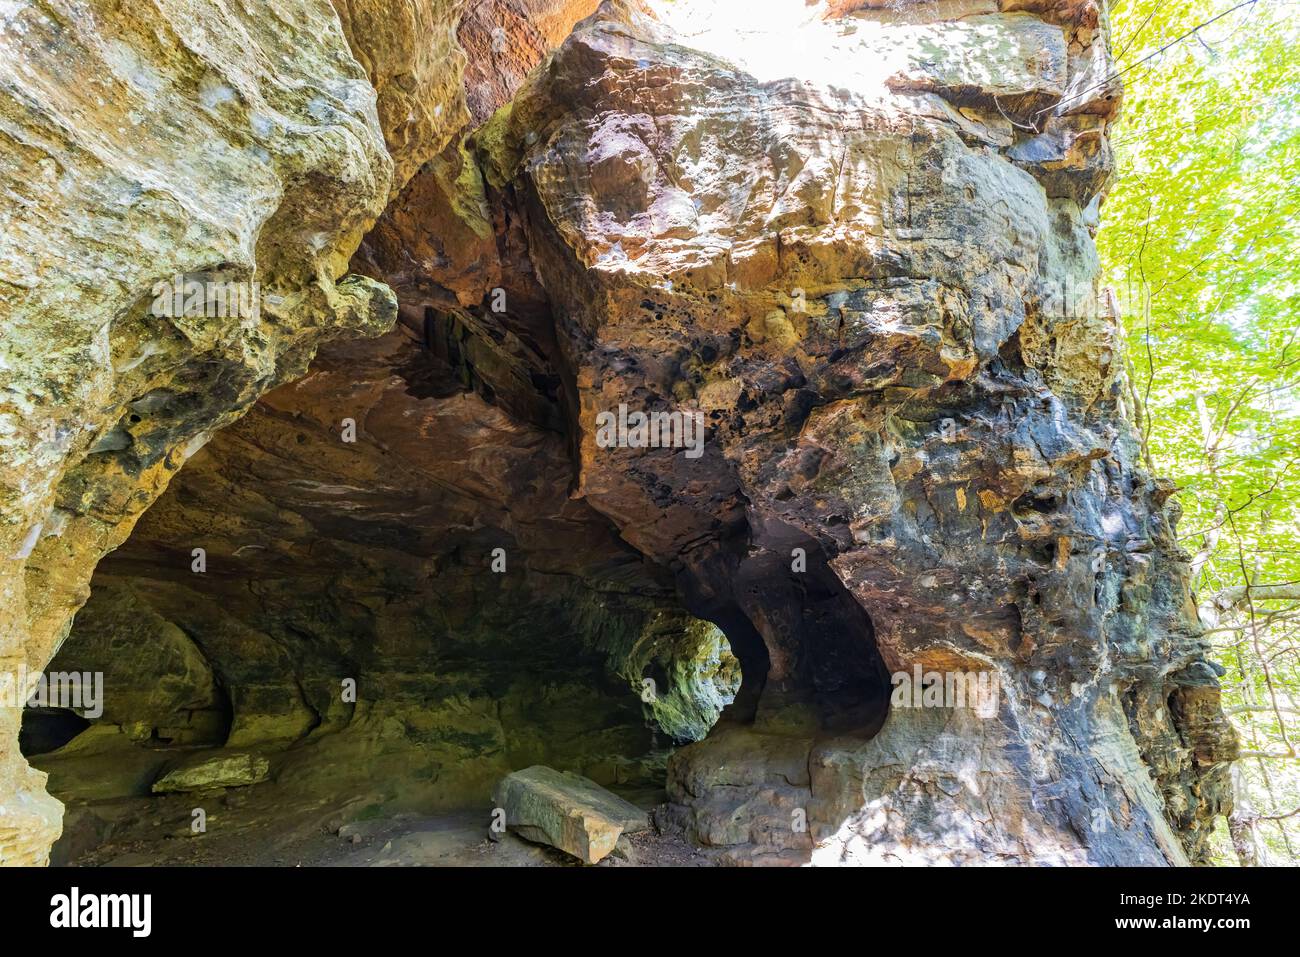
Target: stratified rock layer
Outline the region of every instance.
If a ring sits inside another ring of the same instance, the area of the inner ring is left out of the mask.
[[[94,94],[61,88],[75,72],[39,62],[52,49],[87,68],[100,55],[118,84],[91,134],[115,152],[112,160],[79,172],[79,185],[109,179],[78,206],[41,198],[72,224],[63,247],[31,242],[24,254],[80,262],[93,234],[75,229],[77,216],[99,216],[94,233],[121,244],[103,268],[119,298],[103,304],[124,361],[108,367],[81,354],[58,369],[15,355],[13,367],[52,383],[48,395],[25,394],[25,409],[61,417],[91,450],[63,442],[65,480],[47,457],[26,463],[46,491],[5,498],[40,514],[46,493],[59,496],[46,541],[31,517],[14,552],[38,602],[13,604],[16,631],[5,643],[34,668],[48,663],[103,551],[120,543],[181,462],[199,453],[199,468],[105,571],[73,641],[54,665],[105,673],[109,702],[90,733],[37,763],[54,773],[57,793],[80,801],[143,793],[180,746],[250,745],[268,754],[323,737],[330,756],[282,776],[310,792],[336,763],[352,770],[336,782],[407,780],[379,796],[454,804],[482,794],[517,761],[559,760],[610,782],[638,774],[636,762],[670,735],[701,736],[728,698],[731,681],[717,631],[669,606],[663,582],[583,504],[569,502],[563,440],[536,427],[561,420],[547,396],[502,387],[492,394],[524,419],[513,419],[475,397],[473,365],[443,351],[447,365],[401,336],[339,356],[337,369],[269,404],[214,458],[198,450],[267,388],[300,375],[318,344],[351,324],[353,335],[380,332],[396,316],[390,292],[367,278],[332,282],[385,202],[468,121],[467,88],[480,119],[506,99],[532,67],[594,3],[478,3],[462,22],[462,4],[435,0],[340,0],[333,5],[245,9],[248,24],[216,23],[181,3],[117,25],[107,10],[82,35],[23,12],[5,39],[16,43],[13,123],[55,125],[62,99]],[[6,708],[2,783],[16,787],[0,845],[6,862],[39,861],[57,826],[58,810],[13,747],[19,715]],[[183,272],[186,279],[259,282],[262,308],[255,316],[158,318],[151,313],[153,283]],[[64,336],[40,310],[66,293],[33,275],[12,342]],[[148,212],[108,194],[139,195],[145,174],[171,201],[187,245],[136,220]],[[100,405],[71,405],[52,377],[76,373]],[[203,59],[242,29],[251,34],[225,72]],[[45,112],[23,113],[32,77],[58,92]],[[62,304],[84,326],[95,311],[85,298]],[[361,423],[358,446],[340,441],[342,418]],[[17,432],[4,464],[17,470],[26,451]],[[639,700],[646,671],[659,677],[658,694]],[[467,76],[457,34],[476,56]],[[465,650],[496,640],[477,660]],[[502,573],[487,571],[499,546]],[[180,334],[151,336],[172,321]],[[708,673],[686,664],[700,652]]]
[[[253,785],[266,780],[269,773],[269,763],[265,758],[245,753],[226,753],[222,754],[205,754],[198,759],[185,762],[163,774],[152,786],[153,793],[200,791]]]
[[[698,25],[687,46],[659,20],[612,3],[583,25],[478,138],[489,184],[517,195],[531,259],[554,312],[579,446],[579,490],[638,550],[675,570],[689,609],[724,626],[746,673],[734,716],[753,728],[725,724],[674,758],[669,788],[695,835],[736,859],[903,862],[1178,863],[1201,856],[1212,816],[1223,810],[1233,740],[1221,715],[1203,708],[1215,685],[1199,639],[1165,488],[1144,473],[1126,415],[1117,318],[1098,309],[1097,266],[1089,225],[1110,165],[1104,130],[1116,106],[1100,9],[1088,3],[1043,15],[920,4],[823,23],[805,57],[772,60],[785,36],[777,23],[729,47],[724,29]],[[1001,694],[992,720],[968,709],[884,708],[885,674],[920,667],[922,673],[989,673]],[[702,457],[677,449],[601,447],[598,416],[619,407],[703,415],[709,429]],[[1190,691],[1201,704],[1196,720],[1166,702]]]
[[[123,541],[135,520],[214,430],[237,418],[267,387],[303,372],[317,343],[333,333],[374,334],[394,319],[392,293],[370,280],[343,276],[349,256],[386,202],[393,169],[376,116],[374,91],[349,51],[333,9],[326,0],[245,3],[229,9],[177,0],[143,8],[70,0],[51,4],[9,4],[1,15],[0,177],[6,198],[0,307],[4,314],[0,438],[0,669],[43,668],[62,639],[100,555]],[[0,719],[0,860],[38,862],[58,830],[58,809],[16,751],[17,712],[5,708]],[[159,285],[179,277],[207,283],[259,284],[260,306],[243,314],[160,316],[152,305]]]
[[[123,46],[40,21],[0,42],[40,42],[12,60],[4,117],[77,178],[62,243],[23,242],[13,369],[2,507],[13,532],[1,664],[48,662],[100,554],[121,541],[182,460],[194,459],[96,580],[95,595],[56,664],[107,662],[120,693],[92,729],[41,761],[63,793],[86,801],[147,791],[178,746],[234,747],[265,755],[277,787],[313,798],[371,780],[382,803],[471,802],[506,771],[542,760],[609,783],[643,781],[662,739],[698,740],[731,695],[735,661],[716,647],[721,627],[743,671],[739,694],[707,736],[673,755],[665,816],[725,863],[1183,863],[1202,859],[1212,817],[1228,809],[1226,770],[1235,750],[1192,608],[1169,487],[1145,474],[1128,416],[1117,316],[1099,308],[1093,230],[1111,168],[1106,133],[1118,104],[1103,8],[1093,1],[943,0],[792,5],[772,21],[736,24],[705,3],[606,3],[526,82],[523,77],[591,3],[530,0],[460,7],[418,0],[343,0],[243,15],[311,32],[258,61],[303,81],[278,85],[255,71],[207,81],[186,53],[153,50],[157,35],[128,22]],[[142,289],[176,271],[259,279],[277,298],[254,323],[181,323],[169,338],[154,336]],[[32,62],[84,45],[121,85],[94,144],[67,139],[56,117],[65,89],[34,109]],[[33,772],[12,752],[0,756],[3,859],[40,861],[58,818]],[[699,417],[703,441],[657,447],[607,428],[623,412]],[[342,329],[376,333],[397,313],[400,331],[329,347],[306,378],[268,395],[249,417],[197,448],[270,386],[301,374],[317,343]],[[162,194],[200,197],[147,231],[129,214],[160,180]],[[269,139],[252,85],[290,101],[293,135]],[[991,690],[975,709],[906,685],[914,675]],[[197,165],[181,134],[201,129],[229,144]],[[139,158],[110,133],[136,115],[152,151]],[[49,283],[90,249],[108,272]],[[49,419],[58,447],[25,441]],[[32,360],[44,336],[73,350]],[[36,236],[35,201],[11,221]],[[463,64],[444,30],[458,18]],[[215,30],[192,16],[172,30]]]

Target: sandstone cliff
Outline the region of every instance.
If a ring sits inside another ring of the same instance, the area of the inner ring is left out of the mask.
[[[226,8],[198,2],[159,4],[135,20],[111,4],[66,2],[54,16],[25,6],[4,23],[6,226],[4,244],[4,612],[0,667],[100,667],[120,691],[95,743],[140,758],[137,786],[159,770],[150,742],[257,747],[277,756],[279,779],[324,789],[331,760],[414,801],[467,801],[504,770],[548,759],[610,783],[653,777],[671,740],[666,818],[725,863],[1179,863],[1200,860],[1234,752],[1173,535],[1171,489],[1146,473],[1132,426],[1116,317],[1103,304],[1092,238],[1111,168],[1106,134],[1118,108],[1103,5],[1092,0],[785,4],[739,25],[702,3],[609,3],[569,32],[593,3],[296,2]],[[0,858],[39,862],[57,833],[59,809],[16,750],[17,714],[0,718]],[[261,283],[264,307],[254,321],[160,320],[148,311],[152,284],[182,274]],[[622,406],[703,422],[700,451],[605,445],[599,417]],[[891,675],[984,674],[999,691],[993,710],[892,706]],[[76,795],[77,745],[42,762]],[[98,571],[91,602],[59,649],[101,557],[131,537]],[[362,679],[355,707],[335,693],[345,678]],[[191,572],[192,548],[205,548],[209,571]]]

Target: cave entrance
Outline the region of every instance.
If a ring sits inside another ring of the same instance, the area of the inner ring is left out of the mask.
[[[662,800],[668,759],[679,746],[703,738],[736,694],[742,671],[719,628],[684,607],[671,574],[633,551],[603,516],[570,497],[567,439],[545,423],[506,413],[414,337],[400,329],[386,336],[322,351],[309,378],[271,393],[191,459],[125,542],[96,569],[91,595],[49,668],[104,673],[103,715],[87,723],[70,715],[32,715],[27,754],[68,809],[55,863],[326,862],[362,833],[358,853],[381,850],[370,841],[400,815],[456,817],[469,845],[481,843],[494,784],[511,771],[538,763],[576,772],[639,801]]]
[[[687,609],[718,624],[727,636],[744,675],[733,703],[723,716],[727,721],[776,730],[781,728],[872,737],[887,717],[891,688],[889,672],[878,650],[871,618],[834,573],[818,544],[788,528],[768,528],[757,534],[750,533],[743,548],[723,547],[678,575]]]
[[[71,709],[30,707],[24,708],[19,739],[20,749],[24,756],[34,756],[58,750],[89,728],[92,722]]]
[[[808,864],[817,842],[836,832],[846,808],[842,794],[814,790],[814,768],[866,766],[874,739],[888,718],[891,690],[890,673],[878,649],[870,617],[844,586],[814,542],[788,528],[773,528],[770,522],[759,534],[748,534],[743,548],[720,548],[681,575],[688,608],[723,625],[744,674],[734,702],[706,737],[675,752],[668,763],[668,816],[703,853],[719,864]]]

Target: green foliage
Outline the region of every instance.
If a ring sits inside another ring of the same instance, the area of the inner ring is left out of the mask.
[[[1217,847],[1221,863],[1236,863],[1253,845],[1264,863],[1295,861],[1300,844],[1300,776],[1292,727],[1300,711],[1300,541],[1300,259],[1300,8],[1288,0],[1120,0],[1111,6],[1112,41],[1126,88],[1123,116],[1112,132],[1119,175],[1105,203],[1099,244],[1107,277],[1123,308],[1136,390],[1145,401],[1144,429],[1156,471],[1174,477],[1181,491],[1180,538],[1193,559],[1194,585],[1214,655],[1226,667],[1224,705],[1239,731],[1246,756],[1236,767],[1237,815]],[[1228,590],[1250,584],[1250,598],[1234,602]]]

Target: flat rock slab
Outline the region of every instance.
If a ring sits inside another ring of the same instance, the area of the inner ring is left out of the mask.
[[[210,754],[188,760],[163,774],[151,787],[154,794],[246,786],[267,780],[269,776],[269,763],[266,757],[244,753],[223,753],[215,755]]]
[[[622,834],[645,830],[649,825],[647,813],[583,776],[538,765],[508,775],[497,785],[493,795],[495,806],[505,810],[505,826],[529,841],[551,845],[590,864],[597,863],[611,852]]]

